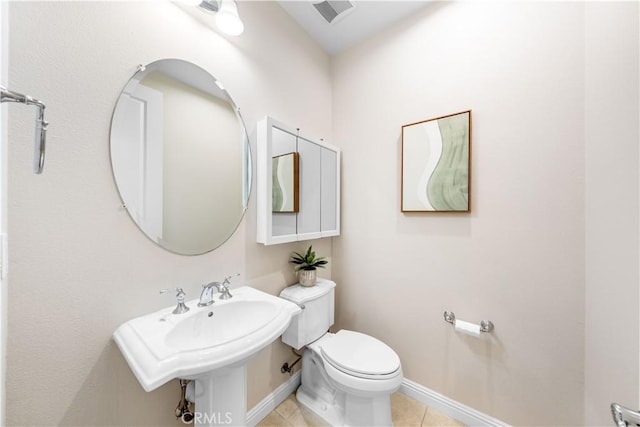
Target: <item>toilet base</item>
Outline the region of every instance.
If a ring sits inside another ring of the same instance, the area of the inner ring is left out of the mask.
[[[336,388],[327,375],[323,365],[322,359],[311,350],[307,348],[304,352],[302,362],[302,375],[301,384],[297,391],[296,396],[298,402],[332,426],[392,426],[390,397],[389,393],[373,397],[362,397],[349,394]]]
[[[300,385],[296,393],[296,399],[302,406],[322,419],[323,421],[332,426],[345,426],[343,405],[340,405],[340,401],[345,399],[338,397],[331,402],[327,402],[319,399],[317,395],[311,394]]]

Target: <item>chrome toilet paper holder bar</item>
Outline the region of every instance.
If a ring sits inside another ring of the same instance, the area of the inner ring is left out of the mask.
[[[487,321],[483,320],[480,323],[480,331],[484,333],[488,333],[493,331],[494,329],[494,325],[491,321]],[[445,311],[444,314],[444,320],[449,323],[455,326],[455,324],[456,318],[454,313],[449,311]]]

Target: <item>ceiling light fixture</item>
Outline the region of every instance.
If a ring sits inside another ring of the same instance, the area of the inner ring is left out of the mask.
[[[234,0],[178,0],[183,3],[195,6],[199,6],[209,12],[215,13],[215,21],[218,28],[226,34],[234,36],[240,35],[244,30],[244,25],[239,16],[236,3]]]
[[[233,36],[240,35],[244,30],[244,25],[240,18],[237,10],[237,6],[234,0],[220,0],[220,8],[216,15],[215,20],[219,29],[225,33]]]

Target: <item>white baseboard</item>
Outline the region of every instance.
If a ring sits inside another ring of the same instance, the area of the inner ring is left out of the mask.
[[[298,371],[289,378],[289,380],[282,384],[250,410],[247,412],[246,419],[246,425],[252,427],[257,424],[285,400],[297,389],[300,384],[301,378],[301,371]]]
[[[469,426],[509,427],[509,425],[499,420],[449,398],[417,383],[405,378],[402,383],[399,391],[404,394],[457,420]],[[297,371],[289,380],[282,384],[255,406],[247,412],[246,420],[247,426],[253,427],[263,419],[294,392],[300,384],[301,378],[301,372]]]
[[[404,394],[455,419],[469,426],[483,426],[508,427],[509,425],[499,420],[487,415],[438,393],[419,384],[405,378],[402,383],[399,391]]]

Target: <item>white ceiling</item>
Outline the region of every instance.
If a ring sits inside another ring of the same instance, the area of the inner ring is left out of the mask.
[[[277,3],[296,21],[330,54],[335,54],[365,39],[392,24],[426,6],[430,1],[374,0],[350,0],[355,5],[354,9],[345,13],[344,17],[339,16],[330,24],[319,14],[313,5],[322,0],[281,0]]]

